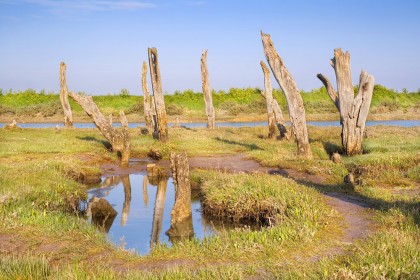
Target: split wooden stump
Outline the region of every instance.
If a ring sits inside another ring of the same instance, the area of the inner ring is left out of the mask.
[[[189,166],[187,154],[184,152],[179,154],[173,153],[170,154],[170,164],[175,186],[175,204],[171,213],[171,227],[166,233],[172,238],[192,237],[194,233],[192,222],[191,197],[191,187],[189,177]]]

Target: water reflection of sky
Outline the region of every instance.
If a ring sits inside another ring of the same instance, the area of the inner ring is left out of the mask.
[[[420,126],[420,120],[385,120],[383,121],[367,121],[365,126],[372,126],[381,125],[390,126],[409,127]],[[220,122],[216,123],[216,126],[223,127],[247,127],[266,126],[268,122],[265,121],[261,122]],[[64,127],[64,123],[18,123],[18,126],[24,128],[51,128],[57,126]],[[307,121],[308,125],[325,127],[326,126],[340,126],[339,121]],[[190,128],[201,127],[206,127],[207,123],[190,123],[181,123],[180,125]],[[79,128],[95,128],[95,125],[92,123],[74,123],[74,127]],[[140,122],[129,123],[129,128],[135,128],[139,126],[145,126],[145,124]],[[118,122],[115,122],[112,126],[119,127],[122,125]],[[5,126],[5,123],[0,123],[0,128]],[[173,126],[174,124],[169,123],[169,126]],[[287,122],[287,125],[290,125],[290,122]]]
[[[169,238],[165,233],[170,227],[171,223],[171,211],[173,207],[175,198],[175,190],[172,177],[166,182],[155,183],[156,185],[150,183],[147,176],[142,174],[132,174],[124,176],[112,176],[103,179],[100,187],[88,191],[89,197],[89,201],[93,196],[105,198],[118,213],[113,222],[108,232],[108,239],[117,246],[125,243],[125,249],[132,249],[142,255],[147,254],[150,250],[151,240],[155,240],[161,244],[171,245]],[[199,200],[192,200],[192,215],[194,234],[195,237],[201,239],[205,236],[211,235],[214,229],[214,225],[202,216],[200,209],[201,207]]]

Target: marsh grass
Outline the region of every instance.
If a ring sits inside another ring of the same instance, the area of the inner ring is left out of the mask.
[[[382,278],[415,278],[419,267],[419,199],[390,194],[387,190],[396,186],[413,186],[419,182],[416,173],[419,161],[419,128],[372,127],[364,142],[365,154],[352,157],[342,157],[343,164],[333,164],[328,155],[340,147],[340,128],[321,128],[309,127],[311,146],[314,152],[314,160],[304,161],[295,158],[296,143],[265,139],[266,127],[251,128],[218,128],[212,131],[201,129],[170,128],[170,142],[163,144],[146,135],[140,135],[139,128],[131,129],[133,156],[145,157],[151,146],[161,150],[166,159],[171,151],[187,150],[189,156],[204,156],[242,153],[268,166],[297,169],[310,174],[318,174],[325,177],[329,188],[339,192],[343,176],[353,169],[367,170],[360,174],[363,183],[353,192],[374,205],[377,229],[375,234],[349,247],[350,255],[331,258],[327,257],[318,262],[302,261],[328,246],[340,232],[340,218],[324,202],[317,190],[327,190],[327,186],[307,187],[282,177],[257,174],[237,175],[207,171],[192,173],[193,180],[200,183],[206,203],[227,217],[237,219],[254,216],[266,211],[279,217],[279,223],[256,231],[249,228],[221,231],[217,236],[200,240],[194,239],[176,244],[172,247],[158,246],[149,256],[141,257],[113,247],[106,241],[106,237],[85,221],[82,215],[76,215],[70,202],[86,197],[86,186],[75,181],[73,174],[98,174],[100,162],[118,161],[116,156],[107,149],[104,138],[94,129],[64,129],[60,134],[51,129],[32,129],[0,130],[0,217],[1,223],[0,234],[13,235],[22,248],[14,257],[1,255],[0,278],[11,279],[21,274],[27,279],[42,279],[44,274],[51,279],[122,279],[112,263],[117,260],[131,268],[163,261],[176,263],[174,267],[150,272],[129,272],[123,276],[129,279],[204,279],[208,278],[239,279],[248,277],[281,278]],[[92,256],[97,256],[102,260],[101,264],[90,265]],[[40,252],[40,246],[50,244],[54,249]],[[187,260],[191,265],[176,265],[177,260]],[[51,259],[57,265],[51,267]]]
[[[223,120],[242,119],[243,121],[250,120],[266,120],[265,102],[260,93],[262,89],[256,88],[232,88],[227,91],[213,91],[213,101],[216,112],[216,119]],[[63,115],[58,94],[43,91],[37,92],[32,89],[21,91],[4,91],[0,90],[0,115],[19,116],[24,119],[35,116],[50,117]],[[411,116],[418,112],[420,105],[420,92],[400,93],[380,85],[375,84],[371,108],[371,114],[376,114],[386,118],[386,114],[395,113],[397,117],[405,117],[401,113],[412,112]],[[172,94],[165,94],[165,101],[169,115],[180,116],[187,118],[205,120],[204,99],[202,93],[191,90],[177,91]],[[110,94],[101,96],[93,95],[94,101],[105,115],[113,114],[118,117],[118,112],[123,109],[130,118],[140,119],[143,114],[143,97],[139,96],[123,94]],[[321,87],[307,92],[301,92],[308,118],[314,120],[324,118],[339,120],[338,112],[329,98],[325,88]],[[288,111],[286,100],[281,90],[275,89],[273,93],[286,116]],[[72,99],[70,103],[76,119],[82,119],[84,113],[80,106],[76,105]]]

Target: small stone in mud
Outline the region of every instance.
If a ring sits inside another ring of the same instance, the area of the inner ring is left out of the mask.
[[[118,214],[115,210],[106,199],[102,198],[93,197],[91,201],[90,202],[90,209],[92,217],[101,219],[110,217],[114,217]]]
[[[347,174],[344,178],[344,182],[345,184],[354,188],[356,184],[354,175],[351,173]]]
[[[157,160],[161,160],[163,156],[162,155],[160,151],[156,149],[152,148],[151,148],[148,153],[147,156],[153,159]]]
[[[341,157],[339,153],[335,152],[331,155],[330,159],[335,163],[338,164],[342,162],[341,159]]]

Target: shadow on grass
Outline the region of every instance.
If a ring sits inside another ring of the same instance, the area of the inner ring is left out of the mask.
[[[197,132],[197,130],[186,126],[184,126],[182,124],[181,128],[195,132]]]
[[[264,150],[258,146],[259,145],[253,144],[248,144],[235,141],[231,140],[224,139],[219,137],[216,137],[212,139],[214,139],[221,142],[229,144],[242,146],[248,148],[250,150]]]
[[[112,145],[107,141],[105,140],[101,140],[94,137],[88,136],[84,137],[76,137],[77,139],[86,141],[91,142],[96,142],[102,144],[106,149],[110,150],[112,149]]]
[[[343,150],[342,147],[334,143],[328,141],[326,142],[322,142],[324,148],[328,155],[330,156],[334,153],[336,152],[340,154],[343,154]]]

